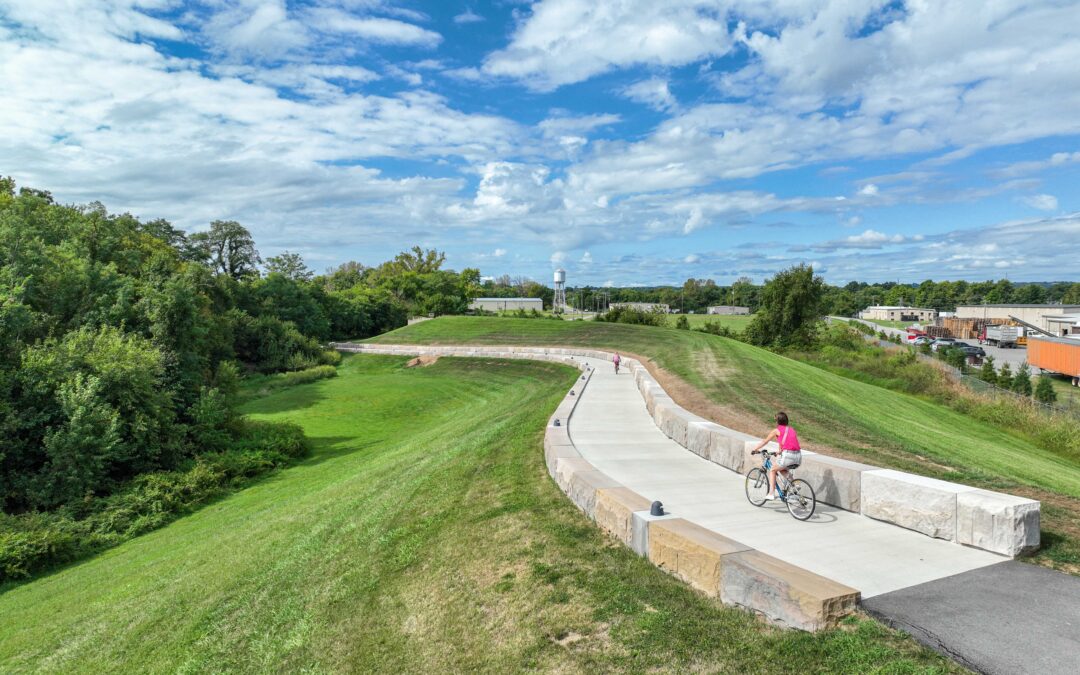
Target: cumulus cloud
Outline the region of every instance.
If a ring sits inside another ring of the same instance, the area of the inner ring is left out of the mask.
[[[492,255],[495,257],[502,257],[506,255],[507,251],[507,250],[502,248],[498,248],[496,249],[495,249]]]
[[[659,111],[671,110],[677,106],[677,101],[670,91],[668,80],[655,77],[647,80],[640,81],[623,88],[620,93],[627,98],[644,104]]]
[[[310,15],[314,26],[325,31],[351,35],[374,42],[399,45],[408,45],[428,47],[436,47],[442,40],[442,36],[435,32],[400,20],[377,17],[358,17],[338,9],[326,8],[312,9]]]
[[[507,47],[492,53],[484,60],[483,71],[490,75],[518,79],[534,89],[550,90],[565,84],[582,81],[610,69],[638,64],[683,65],[708,56],[727,53],[733,43],[725,22],[709,2],[675,0],[659,3],[648,0],[628,0],[617,3],[598,3],[587,0],[542,0],[531,7],[531,14],[519,25]]]

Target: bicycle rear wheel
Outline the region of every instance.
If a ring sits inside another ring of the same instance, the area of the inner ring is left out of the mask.
[[[755,506],[760,506],[765,503],[768,490],[768,477],[762,469],[758,468],[753,468],[747,474],[745,480],[745,489],[747,498],[750,503]]]
[[[785,492],[785,501],[788,509],[792,516],[801,521],[808,520],[814,513],[816,506],[816,498],[812,487],[805,481],[801,479],[794,479],[789,484]]]

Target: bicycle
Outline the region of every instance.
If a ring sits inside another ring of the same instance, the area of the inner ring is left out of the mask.
[[[615,360],[614,365],[614,371],[616,375],[618,375],[620,366],[620,362]]]
[[[791,473],[798,465],[777,473],[776,487],[781,499],[786,505],[791,515],[801,521],[806,521],[812,516],[816,508],[816,497],[812,488],[806,481],[790,477]],[[746,475],[745,488],[747,499],[752,505],[760,507],[765,503],[768,492],[768,472],[772,465],[768,449],[751,453],[763,455],[763,465],[750,470]]]

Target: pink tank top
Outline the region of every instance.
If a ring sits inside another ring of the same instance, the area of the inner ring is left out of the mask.
[[[790,426],[777,426],[778,442],[782,450],[792,452],[802,451],[795,429]]]

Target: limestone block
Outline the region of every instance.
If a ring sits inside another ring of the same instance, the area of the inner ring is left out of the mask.
[[[761,455],[752,455],[751,453],[760,442],[760,439],[743,441],[743,448],[741,466],[738,473],[745,474],[755,467],[760,467],[762,463]],[[764,447],[770,452],[774,453],[779,451],[779,446],[775,442],[771,442]]]
[[[550,439],[554,444],[573,445],[566,427],[566,420],[560,418],[562,425],[557,427],[550,425],[545,430],[545,439]]]
[[[564,493],[569,494],[572,477],[575,473],[596,470],[594,466],[585,459],[578,457],[562,457],[555,460],[555,480]]]
[[[717,597],[720,593],[723,562],[725,557],[733,553],[751,550],[746,546],[681,518],[652,522],[648,529],[649,534],[648,555],[650,561],[712,597]]]
[[[687,442],[686,446],[691,452],[709,460],[712,452],[712,447],[715,439],[724,428],[719,425],[706,421],[700,422],[696,421],[688,424]]]
[[[863,472],[878,469],[873,466],[804,451],[802,464],[796,472],[797,477],[807,481],[814,490],[818,501],[857,513],[861,511],[861,489]]]
[[[649,509],[651,502],[636,492],[624,487],[597,489],[593,518],[601,528],[615,536],[628,546],[633,547],[634,531],[633,522],[633,516],[635,512]]]
[[[720,598],[723,603],[739,606],[763,615],[772,622],[807,631],[814,631],[834,626],[840,619],[854,611],[860,597],[859,591],[754,550],[749,550],[725,556],[721,568]]]
[[[632,513],[633,532],[632,541],[630,545],[633,550],[644,557],[649,558],[649,532],[650,524],[656,521],[663,520],[672,520],[680,517],[671,513],[661,516],[655,516],[651,514],[650,510],[643,510]]]
[[[590,518],[595,518],[597,496],[598,490],[606,488],[622,488],[622,484],[601,471],[595,469],[591,470],[582,470],[574,471],[570,477],[568,495],[573,502]]]
[[[932,537],[950,540],[955,540],[957,494],[975,490],[970,487],[892,470],[880,469],[862,472],[861,497],[861,508],[864,515],[917,531]]]
[[[686,448],[690,414],[672,402],[665,402],[657,404],[657,411],[656,416],[657,426],[670,438],[680,445]]]
[[[745,447],[748,442],[757,444],[751,436],[728,429],[724,429],[715,434],[709,457],[711,461],[740,474],[744,474],[750,467],[745,467],[747,454]]]
[[[581,459],[581,456],[574,445],[564,445],[548,443],[545,439],[545,463],[552,478],[556,479],[556,472],[557,464],[559,459]]]
[[[1012,557],[1038,549],[1040,543],[1040,503],[1034,500],[977,489],[957,494],[956,542]]]

